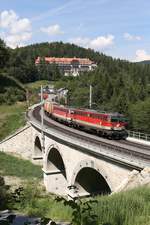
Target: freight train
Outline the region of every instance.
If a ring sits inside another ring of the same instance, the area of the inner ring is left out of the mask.
[[[54,119],[67,125],[70,126],[77,128],[91,131],[95,132],[100,136],[105,137],[109,139],[126,139],[128,135],[126,128],[128,124],[127,119],[122,114],[118,113],[113,113],[99,112],[94,110],[86,109],[80,109],[72,108],[60,105],[56,103],[48,101],[47,100],[44,104],[44,110],[47,116],[49,116]]]

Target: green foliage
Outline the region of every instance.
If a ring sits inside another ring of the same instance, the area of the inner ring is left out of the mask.
[[[93,103],[92,108],[99,109],[100,111],[117,112],[123,113],[130,118],[129,129],[133,129],[139,131],[150,132],[150,127],[149,122],[149,118],[148,103],[144,103],[149,98],[150,94],[150,65],[143,66],[125,62],[117,60],[110,61],[110,59],[106,57],[107,66],[99,64],[96,70],[85,74],[83,74],[78,77],[72,78],[67,80],[63,79],[56,83],[56,87],[65,87],[69,89],[68,97],[70,106],[83,107],[87,107],[89,103],[89,86],[92,85],[93,86],[92,97],[92,101]],[[141,103],[148,105],[143,108],[139,106],[139,111],[137,106]],[[137,115],[139,119],[139,122],[135,122],[137,121]],[[136,105],[136,110],[134,106],[134,105]],[[109,63],[111,66],[108,67]],[[144,116],[144,122],[143,119],[143,114]],[[135,112],[138,111],[138,114]]]
[[[9,105],[1,105],[0,108],[0,140],[1,140],[12,133],[20,127],[25,125],[25,113],[26,105],[23,103],[17,103],[19,104]]]
[[[42,171],[40,166],[32,164],[30,161],[21,159],[17,157],[1,152],[0,153],[0,170],[2,175],[13,176],[19,177],[23,179],[31,179],[35,178],[40,179],[42,178]]]
[[[11,197],[10,193],[9,192],[9,186],[4,184],[6,183],[5,182],[3,177],[1,175],[0,177],[0,210],[4,210],[4,209],[8,208]]]
[[[20,56],[21,55],[17,52],[17,48],[16,50],[12,50],[10,56],[9,61],[9,65],[6,69],[5,67],[5,72],[11,76],[14,77],[23,83],[32,82],[39,79],[39,74],[36,66],[35,65],[33,60],[27,60],[29,59],[24,60],[24,58]],[[14,52],[14,51],[16,51],[15,55]]]
[[[101,225],[107,224],[114,225],[132,225],[134,224],[139,225],[141,222],[141,225],[149,224],[150,218],[149,219],[150,213],[149,215],[150,209],[150,200],[149,202],[150,196],[150,188],[148,187],[141,187],[143,188],[138,188],[130,191],[119,193],[108,197],[106,196],[101,197],[97,197],[98,204],[95,210],[98,216],[98,220]]]
[[[18,210],[23,213],[30,216],[34,216],[43,217],[43,225],[44,223],[44,218],[52,218],[53,220],[72,221],[72,225],[134,225],[132,224],[141,225],[149,225],[150,217],[150,187],[142,187],[125,192],[114,194],[110,196],[99,196],[93,199],[77,199],[74,201],[70,200],[68,201],[61,197],[56,197],[50,194],[46,194],[42,187],[35,181],[31,181],[24,184],[24,186],[19,188],[12,193],[13,199],[11,203],[14,209]]]
[[[17,189],[13,194],[14,204],[14,208],[30,216],[35,216],[42,217],[43,219],[43,224],[44,222],[44,218],[53,218],[53,220],[58,219],[63,221],[64,220],[70,220],[71,216],[71,210],[66,205],[66,207],[61,203],[56,203],[55,198],[54,196],[46,193],[45,192],[43,188],[38,182],[38,181],[29,181],[25,183],[23,187]]]
[[[53,83],[46,80],[42,80],[34,82],[33,82],[26,84],[26,88],[32,91],[39,92],[39,91],[41,87],[41,85],[44,86],[51,84],[53,84]]]
[[[19,81],[12,77],[4,73],[0,73],[0,104],[4,103],[8,104],[12,104],[16,102],[17,101],[24,101],[26,98],[26,91],[24,87]]]
[[[145,101],[139,101],[135,104],[130,106],[129,110],[129,114],[131,118],[132,123],[133,123],[132,125],[136,131],[137,130],[138,130],[142,132],[146,132],[149,133],[150,131],[150,98],[146,98],[148,99],[145,99]],[[134,119],[133,117],[134,114]]]
[[[125,192],[120,193],[109,196],[100,196],[90,200],[88,199],[73,201],[72,200],[68,201],[66,199],[59,197],[56,200],[59,202],[63,202],[64,206],[68,206],[72,208],[72,225],[97,225],[95,224],[103,225],[134,225],[132,224],[141,225],[149,225],[150,217],[150,187],[141,187],[136,189]]]
[[[61,74],[58,67],[55,63],[51,64],[47,64],[44,59],[42,61],[41,59],[40,65],[37,66],[38,71],[39,75],[39,80],[44,80],[44,79],[49,81],[53,81],[57,80],[61,78]]]
[[[79,199],[73,200],[66,200],[65,198],[61,197],[57,197],[56,200],[56,202],[63,202],[64,206],[69,206],[72,210],[72,224],[75,225],[98,225],[97,217],[98,217],[93,211],[93,204],[97,204],[97,201],[95,200],[82,201],[82,200],[78,198]]]
[[[9,51],[5,44],[3,40],[0,39],[0,70],[4,68],[7,64],[7,62],[9,58]]]
[[[78,107],[88,107],[89,91],[89,85],[93,85],[93,108],[101,110],[114,111],[124,113],[131,118],[129,129],[133,129],[139,131],[149,132],[150,128],[149,125],[142,125],[142,116],[139,115],[140,121],[139,123],[133,121],[136,116],[135,112],[132,108],[136,103],[140,104],[141,101],[145,102],[150,96],[150,64],[144,64],[132,63],[118,59],[114,59],[103,54],[89,49],[85,49],[72,44],[59,42],[49,43],[42,43],[14,49],[7,49],[7,48],[2,40],[0,43],[3,52],[8,52],[8,65],[4,65],[2,69],[7,74],[18,79],[24,83],[32,82],[40,80],[56,81],[56,87],[65,87],[69,89],[68,97],[69,101],[69,104]],[[79,77],[63,77],[56,64],[49,65],[45,63],[44,56],[61,57],[75,57],[88,58],[97,63],[97,68],[93,71],[81,74]],[[1,90],[3,90],[2,96],[0,93],[0,102],[2,102],[4,98],[8,103],[24,99],[22,91],[18,91],[13,85],[14,91],[10,88],[2,86]],[[35,60],[39,56],[44,59],[39,66],[35,66]],[[13,96],[8,98],[11,92]],[[147,122],[149,118],[146,113]],[[142,115],[142,110],[140,110],[141,114]]]

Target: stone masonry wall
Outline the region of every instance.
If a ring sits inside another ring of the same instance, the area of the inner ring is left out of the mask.
[[[136,170],[134,170],[131,172],[130,173],[126,179],[124,180],[123,181],[116,191],[115,192],[125,191],[130,189],[134,189],[133,188],[145,185],[150,187],[150,167],[147,167],[145,168],[140,172]]]
[[[10,136],[6,138],[2,141],[0,143],[0,151],[6,152],[7,153],[11,153],[19,156],[25,159],[30,159],[31,161],[32,155],[32,129],[31,125],[27,124],[27,125],[20,129]]]

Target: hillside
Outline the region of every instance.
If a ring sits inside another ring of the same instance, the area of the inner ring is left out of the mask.
[[[9,59],[7,65],[2,69],[7,74],[15,78],[24,83],[34,82],[40,80],[44,80],[53,81],[57,87],[67,87],[69,90],[68,100],[70,105],[77,106],[88,107],[89,95],[89,85],[93,85],[93,108],[110,111],[117,111],[126,114],[130,120],[130,129],[138,130],[144,132],[150,133],[150,114],[149,110],[150,108],[149,104],[150,96],[150,64],[143,64],[131,63],[124,60],[116,59],[98,52],[80,47],[73,44],[58,42],[53,43],[42,43],[14,49],[6,49],[9,54]],[[81,57],[88,58],[97,63],[97,69],[91,72],[81,74],[77,77],[65,77],[61,74],[56,66],[52,67],[45,63],[41,63],[41,65],[37,67],[34,63],[37,56],[74,57]]]
[[[8,74],[0,73],[0,104],[4,103],[9,104],[11,104],[17,101],[24,101],[26,97],[25,98],[26,92],[26,91],[23,85],[17,80],[13,77],[6,75]]]
[[[150,64],[150,60],[145,60],[138,63],[145,64]]]

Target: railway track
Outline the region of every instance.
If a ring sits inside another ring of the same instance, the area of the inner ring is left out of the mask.
[[[135,143],[127,141],[122,140],[118,141],[110,140],[102,138],[98,136],[87,133],[85,131],[81,131],[67,126],[63,124],[61,124],[44,115],[44,125],[48,128],[50,127],[55,129],[62,133],[64,133],[67,135],[75,137],[80,140],[84,140],[88,142],[90,141],[91,142],[94,144],[103,146],[121,153],[122,152],[129,155],[129,156],[133,156],[142,158],[144,160],[150,160],[150,150],[149,146],[142,145]],[[33,110],[33,117],[39,122],[41,122],[40,107],[40,105]]]
[[[143,149],[146,150],[150,151],[150,146],[141,144],[139,143],[137,143],[125,140],[118,140],[118,142],[119,142],[126,145],[131,146],[133,146],[139,148],[143,150]]]

